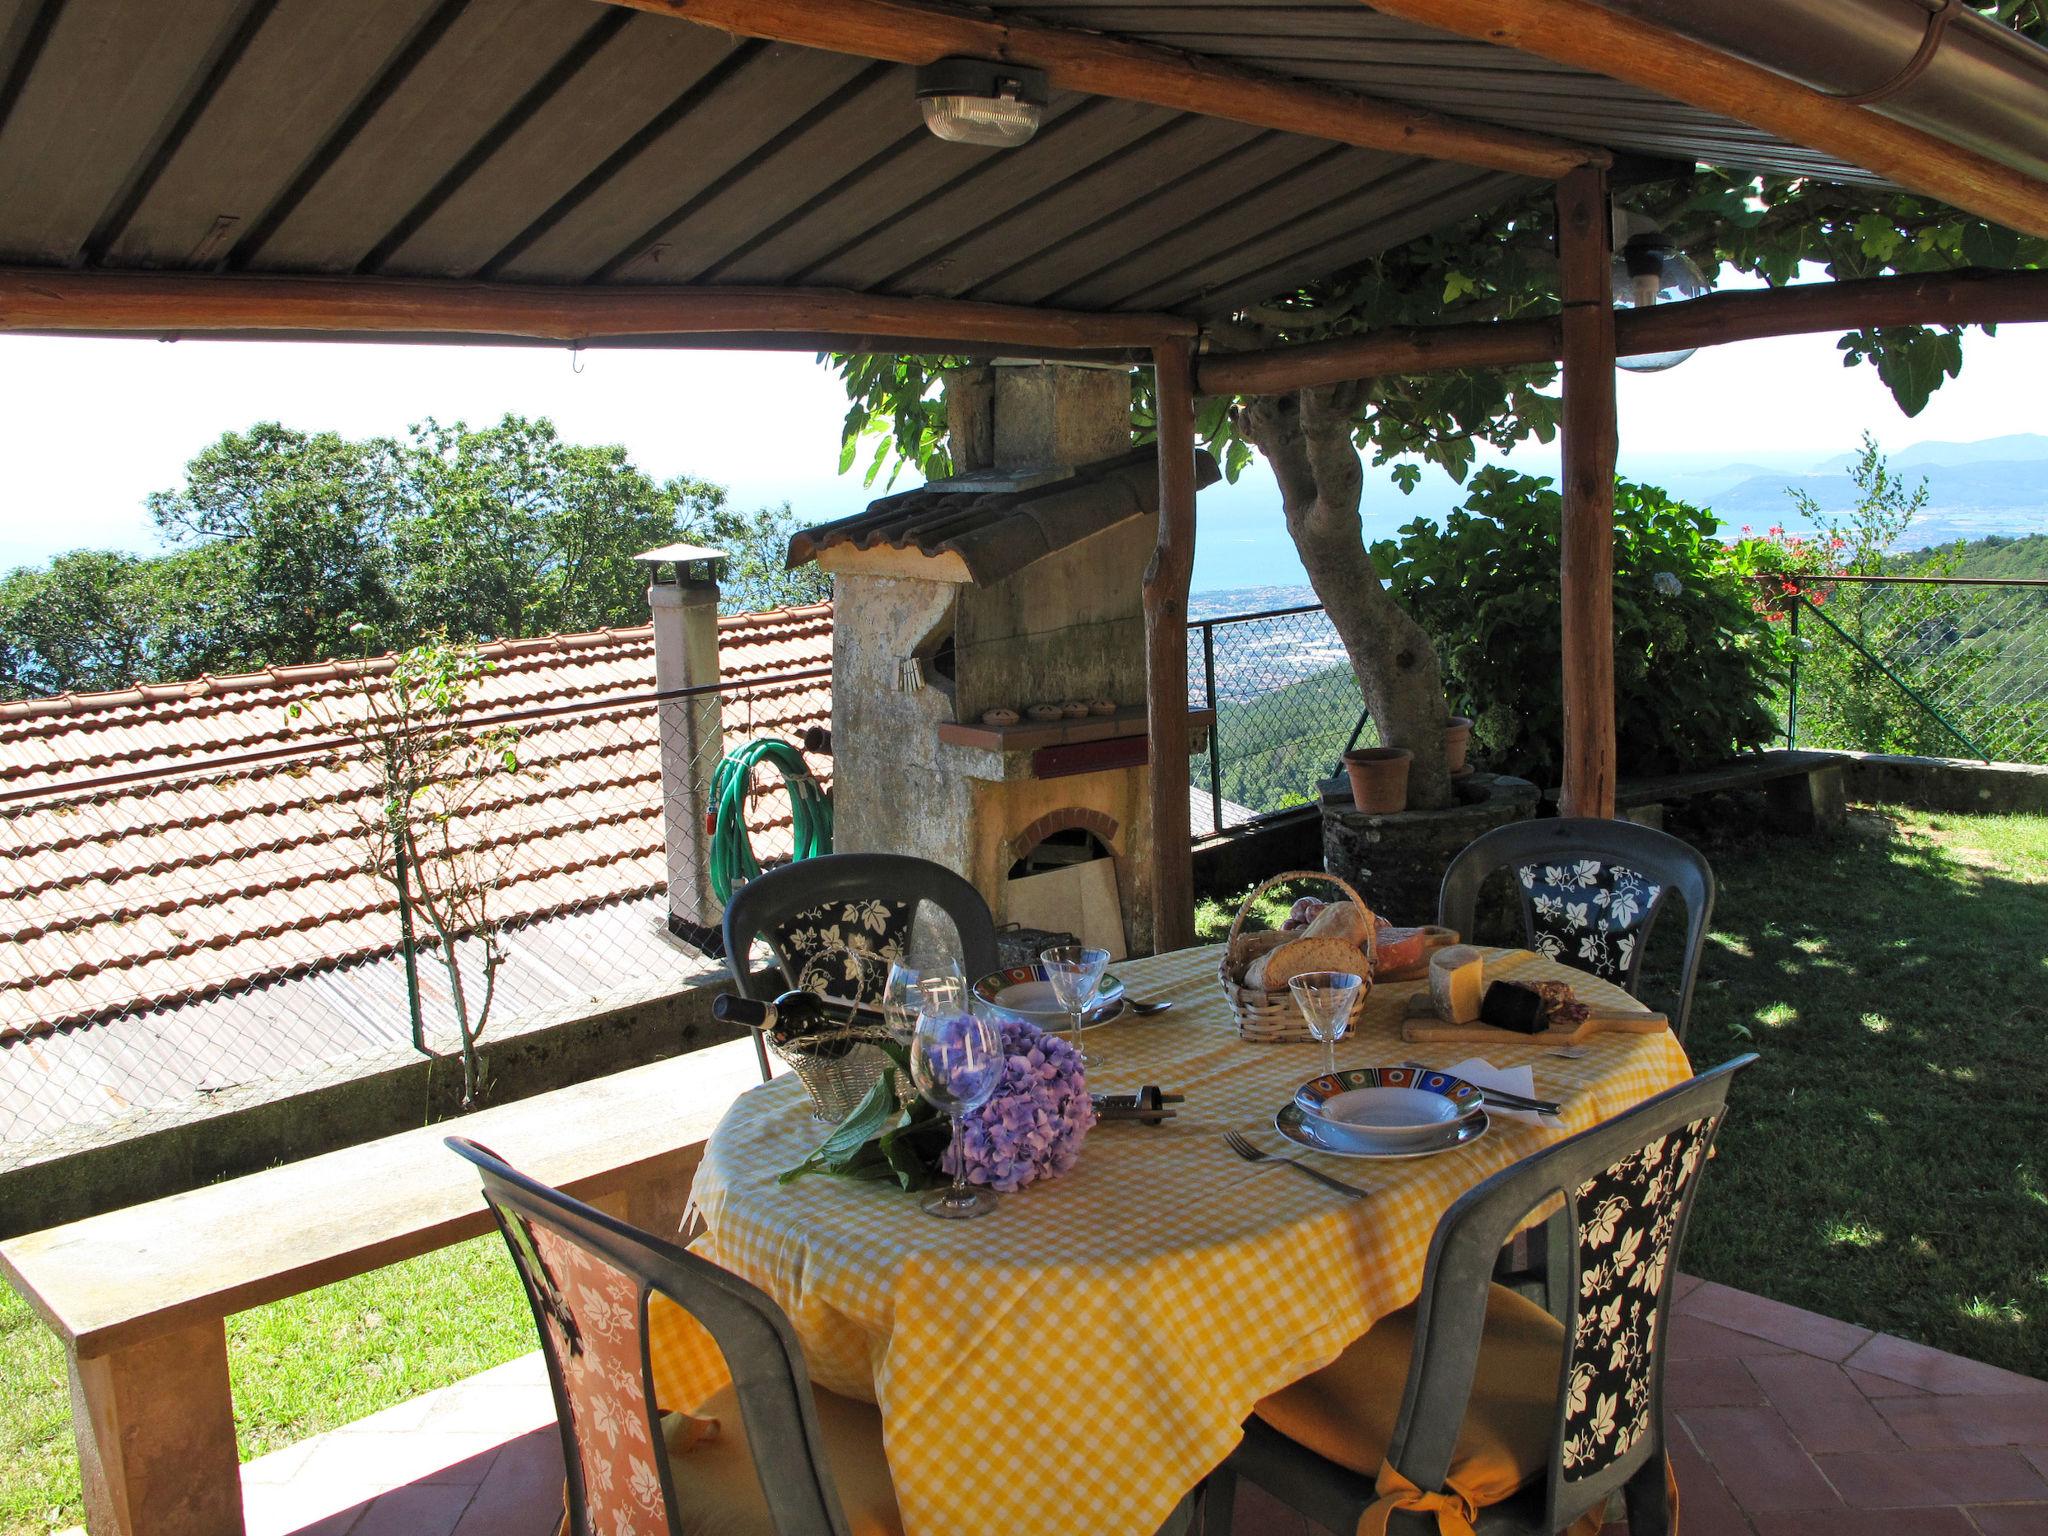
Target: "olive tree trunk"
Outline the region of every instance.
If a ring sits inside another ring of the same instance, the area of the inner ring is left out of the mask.
[[[1412,752],[1408,794],[1409,809],[1437,809],[1453,803],[1443,749],[1443,731],[1448,712],[1436,653],[1425,631],[1391,598],[1366,549],[1360,512],[1364,470],[1350,431],[1358,401],[1357,385],[1341,385],[1258,399],[1245,407],[1239,420],[1246,436],[1269,462],[1278,480],[1287,526],[1310,580],[1343,645],[1383,744]]]

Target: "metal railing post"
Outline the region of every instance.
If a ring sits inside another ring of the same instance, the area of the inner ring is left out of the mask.
[[[1804,602],[1803,596],[1795,594],[1791,608],[1789,621],[1791,642],[1788,693],[1786,743],[1788,749],[1797,749],[1797,721],[1800,656],[1799,615]]]
[[[1213,834],[1220,834],[1223,830],[1220,764],[1220,734],[1216,718],[1217,702],[1214,645],[1215,623],[1205,620],[1202,625],[1206,709],[1211,713],[1208,747],[1209,771]]]

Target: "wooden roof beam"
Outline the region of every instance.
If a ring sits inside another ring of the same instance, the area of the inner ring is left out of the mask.
[[[2048,237],[2048,186],[1966,148],[1829,95],[1687,37],[1586,0],[1371,0],[1372,9],[1416,23],[1590,71],[1744,122],[1788,141],[1875,172],[1899,185],[2027,234]]]
[[[381,336],[459,336],[569,343],[635,338],[796,333],[812,338],[902,339],[928,349],[936,343],[1077,351],[1150,349],[1164,340],[1193,338],[1195,322],[1164,314],[1087,312],[930,298],[876,296],[841,290],[734,287],[665,288],[639,285],[521,285],[421,279],[290,277],[180,273],[147,274],[0,269],[0,332],[157,334],[366,333]]]
[[[2048,321],[2048,270],[1996,271],[1966,269],[1949,273],[1909,275],[1726,292],[1616,315],[1617,349],[1622,356],[1692,348],[1779,336],[1854,329],[1869,326],[1950,325]],[[1529,365],[1557,361],[1563,353],[1561,321],[1555,316],[1505,322],[1397,328],[1322,342],[1239,353],[1208,353],[1198,363],[1197,384],[1203,395],[1260,395],[1369,377]]]
[[[1605,165],[1611,157],[1598,148],[1452,117],[1331,87],[1298,81],[1199,55],[1082,30],[911,0],[608,0],[637,10],[683,19],[738,35],[916,66],[954,55],[998,60],[1044,70],[1056,89],[1127,100],[1350,145],[1552,179],[1583,165]]]

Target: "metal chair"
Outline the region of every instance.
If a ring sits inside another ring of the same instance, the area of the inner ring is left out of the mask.
[[[472,1140],[450,1136],[444,1144],[479,1168],[487,1200],[510,1249],[534,1313],[558,1410],[567,1476],[567,1527],[573,1536],[689,1536],[704,1530],[798,1536],[846,1536],[901,1531],[875,1408],[812,1389],[797,1339],[783,1312],[767,1294],[724,1270],[527,1177]],[[690,1314],[716,1341],[732,1377],[732,1387],[688,1412],[718,1418],[718,1431],[671,1460],[672,1429],[655,1406],[648,1343],[648,1310],[658,1294]]]
[[[1483,833],[1453,859],[1442,882],[1437,922],[1472,938],[1478,893],[1489,875],[1511,869],[1517,877],[1527,945],[1634,992],[1651,929],[1666,900],[1674,891],[1685,901],[1687,929],[1677,1000],[1670,1014],[1674,1035],[1683,1042],[1716,890],[1712,869],[1696,849],[1667,833],[1623,821],[1591,818],[1557,818],[1514,823]]]
[[[987,902],[966,879],[938,863],[903,855],[876,853],[830,854],[777,867],[749,882],[733,895],[723,917],[723,940],[737,990],[743,996],[763,1001],[786,986],[800,985],[800,962],[794,963],[789,944],[791,934],[808,923],[814,927],[823,908],[834,908],[833,921],[852,904],[886,903],[895,909],[888,926],[898,942],[906,936],[919,902],[928,902],[946,914],[958,934],[960,957],[970,983],[999,968],[994,920]],[[783,986],[765,980],[753,968],[752,944],[765,936],[785,975]],[[855,924],[851,937],[881,949],[889,934]],[[772,1070],[758,1033],[755,1039],[764,1081]],[[882,976],[871,977],[871,991],[879,992]]]
[[[1483,1536],[1551,1536],[1622,1490],[1633,1536],[1665,1536],[1673,1529],[1663,1453],[1663,1369],[1672,1286],[1701,1171],[1724,1116],[1731,1078],[1757,1058],[1745,1054],[1497,1173],[1453,1203],[1434,1231],[1418,1303],[1375,1326],[1332,1366],[1260,1403],[1241,1443],[1210,1480],[1208,1536],[1227,1536],[1235,1479],[1248,1477],[1327,1530],[1351,1532],[1376,1504],[1386,1510],[1389,1536],[1436,1536],[1436,1509],[1456,1510]],[[1567,1305],[1561,1323],[1490,1281],[1497,1252],[1533,1209],[1561,1196],[1569,1241],[1554,1248]],[[1357,1383],[1378,1383],[1385,1396],[1344,1395]],[[1481,1479],[1494,1481],[1493,1503],[1471,1497]],[[1489,1446],[1498,1465],[1483,1471],[1474,1459]],[[1318,1417],[1333,1401],[1350,1414]]]

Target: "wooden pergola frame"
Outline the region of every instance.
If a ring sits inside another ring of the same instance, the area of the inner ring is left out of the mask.
[[[1728,294],[1617,317],[1610,302],[1607,152],[1082,30],[915,0],[606,0],[755,38],[910,65],[962,53],[1043,68],[1058,88],[1154,105],[1337,143],[1529,175],[1557,183],[1562,315],[1503,324],[1410,329],[1259,352],[1198,356],[1198,326],[1175,315],[1075,311],[813,289],[524,285],[426,280],[0,270],[0,333],[437,337],[555,344],[829,346],[850,350],[1011,352],[1129,357],[1156,370],[1160,492],[1158,543],[1145,575],[1156,946],[1192,941],[1192,883],[1187,844],[1186,606],[1194,552],[1195,400],[1201,394],[1268,393],[1377,374],[1563,362],[1565,812],[1606,817],[1614,812],[1612,521],[1616,438],[1613,371],[1616,355],[1847,326],[2048,319],[2048,273],[1957,274]],[[1628,81],[1848,160],[2000,224],[2048,236],[2048,187],[1964,149],[1586,0],[1374,0],[1386,13]]]

